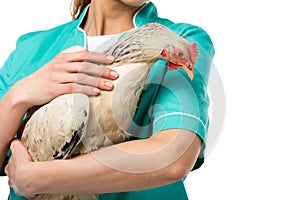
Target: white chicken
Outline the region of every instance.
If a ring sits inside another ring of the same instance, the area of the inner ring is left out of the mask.
[[[131,123],[138,104],[139,99],[146,83],[151,66],[158,60],[166,60],[170,68],[175,69],[182,68],[192,80],[194,73],[194,63],[198,55],[196,46],[196,43],[189,45],[187,41],[164,26],[155,23],[151,23],[128,32],[105,52],[115,57],[114,63],[108,66],[118,72],[120,76],[117,80],[113,81],[114,85],[114,91],[102,91],[99,96],[89,97],[83,94],[77,93],[63,95],[56,98],[47,104],[41,107],[36,107],[32,109],[34,112],[28,114],[28,120],[22,132],[21,140],[27,148],[29,153],[34,161],[41,161],[57,159],[65,159],[96,150],[101,147],[124,141],[130,136],[126,131]],[[57,200],[73,199],[86,200],[97,199],[97,195],[37,195],[35,199],[40,200],[52,199]],[[71,47],[67,52],[85,50],[81,47]]]

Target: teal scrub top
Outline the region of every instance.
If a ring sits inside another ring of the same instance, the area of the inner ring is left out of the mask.
[[[163,69],[160,65],[164,65],[166,70],[166,63],[163,61],[159,61],[152,67],[146,89],[141,96],[140,102],[132,123],[128,131],[137,138],[147,138],[156,133],[163,130],[178,128],[189,130],[197,134],[205,143],[209,122],[208,112],[209,100],[207,92],[207,87],[211,63],[214,55],[214,48],[211,40],[207,33],[199,27],[190,24],[182,23],[175,23],[167,19],[158,17],[156,7],[152,2],[148,2],[145,6],[136,13],[133,19],[134,24],[137,28],[148,23],[155,22],[165,25],[179,35],[185,38],[191,43],[197,42],[199,54],[195,66],[195,76],[192,82],[182,70],[176,70],[168,71]],[[86,36],[84,32],[80,27],[82,21],[87,13],[88,7],[81,13],[80,18],[49,30],[29,33],[22,36],[18,39],[15,50],[11,54],[0,71],[0,99],[4,96],[9,89],[18,81],[33,73],[52,59],[60,52],[72,46],[77,45],[86,47]],[[115,193],[99,195],[101,200],[129,200],[144,199],[142,200],[188,199],[184,186],[183,179],[172,184],[147,190]],[[202,164],[204,159],[203,154],[203,148],[193,169],[199,168]],[[24,198],[17,196],[11,188],[9,200],[24,200]]]

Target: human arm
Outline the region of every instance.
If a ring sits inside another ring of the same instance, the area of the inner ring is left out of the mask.
[[[109,64],[114,60],[108,59],[106,54],[90,52],[88,51],[80,51],[82,52],[64,53],[60,53],[53,59],[34,73],[17,82],[8,90],[0,101],[0,164],[2,165],[6,155],[10,142],[14,136],[27,109],[35,105],[40,105],[48,102],[60,95],[63,94],[75,92],[80,92],[89,95],[99,95],[100,89],[109,90],[113,88],[106,84],[109,79],[116,79],[118,76],[113,76],[115,72],[101,65],[95,63],[100,63]],[[0,85],[1,93],[7,89],[5,88],[10,83],[5,83],[6,79],[13,79],[14,75],[7,72],[10,67],[15,64],[10,59],[1,70],[0,73],[1,74]]]
[[[30,158],[25,149],[19,141],[12,144],[12,156],[6,171],[10,180],[12,188],[19,194],[30,197],[35,194],[45,193],[60,194],[72,194],[76,193],[83,194],[106,193],[122,191],[127,191],[138,190],[155,187],[168,184],[181,179],[191,170],[199,154],[201,143],[200,138],[190,131],[178,129],[171,129],[162,131],[147,139],[131,141],[103,148],[93,153],[84,155],[68,160],[60,160],[40,162],[31,162]],[[112,163],[106,158],[114,158],[114,163]],[[129,166],[129,169],[122,168],[122,166]],[[146,168],[150,170],[141,171]],[[140,159],[135,158],[140,155]]]

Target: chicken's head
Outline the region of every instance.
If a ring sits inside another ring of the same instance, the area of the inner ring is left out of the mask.
[[[120,65],[127,63],[136,63],[141,62],[154,63],[159,60],[164,60],[168,62],[168,68],[172,70],[180,68],[184,70],[192,80],[194,76],[194,66],[197,58],[199,54],[197,51],[197,43],[189,44],[186,39],[185,39],[161,24],[154,23],[150,23],[138,28],[132,30],[123,35],[117,43],[109,48],[106,53],[113,55],[115,59],[114,63]]]
[[[187,73],[191,80],[193,79],[194,75],[194,65],[199,54],[197,51],[197,43],[194,43],[190,45],[189,44],[188,48],[180,48],[173,46],[167,46],[161,53],[161,54],[165,59],[168,63],[168,69],[172,70],[176,70],[180,68],[184,70]]]

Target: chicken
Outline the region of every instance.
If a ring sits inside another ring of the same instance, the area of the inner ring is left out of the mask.
[[[89,97],[83,94],[77,93],[62,95],[56,98],[47,104],[39,108],[32,108],[32,112],[28,114],[28,120],[22,133],[21,140],[26,147],[34,162],[57,159],[66,159],[97,150],[101,147],[110,145],[124,141],[131,135],[126,132],[131,122],[137,107],[140,96],[144,88],[151,67],[157,60],[167,60],[169,69],[183,69],[192,80],[194,75],[194,63],[198,55],[196,43],[189,45],[187,41],[164,26],[156,23],[151,23],[135,29],[125,34],[113,45],[104,52],[115,56],[115,61],[109,67],[118,72],[120,76],[117,80],[113,81],[115,87],[113,91],[102,91],[99,96]],[[82,200],[97,199],[95,195],[72,195],[68,196],[60,195],[39,195],[35,198],[39,200],[53,199],[57,200],[68,199],[77,199]],[[85,50],[81,47],[76,46],[66,50],[65,52],[78,51]]]

